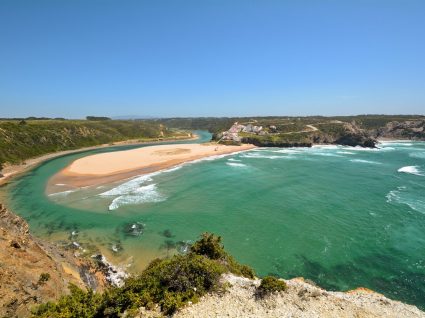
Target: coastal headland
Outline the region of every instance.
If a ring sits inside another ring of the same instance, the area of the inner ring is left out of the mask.
[[[257,147],[251,144],[235,145],[221,145],[214,143],[209,143],[205,144],[192,144],[162,145],[150,146],[129,150],[98,154],[84,157],[74,161],[67,167],[59,172],[50,179],[47,193],[56,184],[64,184],[71,187],[80,187],[89,186],[112,182],[139,175],[173,167],[186,162],[200,159],[212,156],[228,154],[252,149]]]

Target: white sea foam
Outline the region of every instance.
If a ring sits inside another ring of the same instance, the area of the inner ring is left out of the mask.
[[[313,145],[312,148],[315,149],[337,149],[341,146],[335,145]]]
[[[242,163],[232,162],[226,162],[227,165],[235,167],[246,167],[248,166]]]
[[[352,159],[349,161],[354,162],[360,163],[373,164],[382,164],[382,163],[374,161],[359,159]]]
[[[129,276],[125,270],[124,268],[117,266],[112,265],[103,255],[92,255],[92,258],[94,258],[101,262],[105,268],[107,273],[106,278],[113,286],[120,287],[124,284],[125,279]]]
[[[124,205],[158,202],[164,201],[166,198],[157,191],[156,184],[151,184],[149,185],[143,186],[136,189],[127,194],[119,196],[114,199],[109,206],[109,210],[114,210]]]
[[[420,171],[418,166],[406,166],[399,169],[398,168],[398,172],[404,173],[411,174],[419,176],[424,176],[424,174]]]
[[[210,161],[233,155],[236,153],[231,153],[229,154],[224,154],[211,156],[187,162],[181,164],[172,168],[161,170],[148,174],[136,177],[116,187],[104,192],[100,193],[99,196],[104,197],[115,197],[109,206],[109,210],[113,210],[117,209],[121,206],[131,204],[139,204],[151,202],[160,202],[165,200],[166,198],[159,193],[155,184],[146,185],[147,183],[152,182],[154,177],[160,174],[172,172],[180,169],[184,166],[203,161]],[[245,150],[237,153],[247,152]]]
[[[262,148],[260,149],[255,149],[252,151],[267,153],[273,153],[292,154],[297,154],[301,153],[310,148]]]
[[[355,153],[354,152],[346,151],[337,151],[338,154],[343,154],[354,155]]]
[[[242,161],[241,160],[233,158],[229,158],[228,161],[238,162]]]
[[[115,196],[124,195],[130,193],[145,183],[151,181],[154,174],[156,175],[158,173],[153,173],[149,174],[137,177],[105,192],[98,194],[103,197],[108,196]]]
[[[186,162],[180,165],[181,166],[189,165],[205,161],[212,161],[239,154],[246,153],[250,151],[255,151],[253,150],[242,150],[242,151],[224,154],[210,156]]]
[[[266,155],[258,154],[258,152],[256,153],[249,153],[242,155],[241,156],[241,157],[246,158],[263,159],[278,159],[285,158],[284,156],[276,155]]]
[[[329,152],[311,152],[310,154],[317,156],[334,157],[343,157],[340,155],[335,153]]]
[[[47,195],[53,197],[57,196],[61,197],[66,196],[71,193],[75,192],[78,189],[72,189],[74,190],[70,190],[59,192],[54,193]]]
[[[408,141],[382,141],[378,143],[380,144],[379,145],[385,146],[392,145],[390,146],[408,147],[413,146],[413,143],[412,143]]]
[[[175,167],[162,171],[166,173],[176,171],[182,168],[182,165],[180,165],[176,166]]]
[[[412,152],[414,153],[409,153],[409,156],[414,158],[425,159],[425,152]]]
[[[403,186],[401,186],[394,190],[392,190],[386,195],[387,201],[387,203],[391,203],[404,204],[410,207],[411,209],[421,213],[425,213],[425,200],[416,196],[415,196],[408,192],[407,187]]]
[[[344,147],[341,149],[352,151],[358,151],[373,152],[378,151],[383,148],[369,148],[358,146],[354,146],[356,147]]]

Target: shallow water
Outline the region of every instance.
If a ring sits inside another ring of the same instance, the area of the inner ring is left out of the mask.
[[[404,143],[384,143],[376,150],[334,146],[307,148],[264,148],[190,163],[171,169],[96,188],[87,188],[46,196],[44,190],[49,177],[76,158],[106,149],[67,156],[49,161],[7,187],[8,203],[13,210],[27,219],[34,234],[69,245],[75,242],[79,244],[78,252],[90,254],[100,249],[112,262],[131,265],[129,270],[138,271],[154,257],[185,251],[187,243],[194,240],[206,230],[223,236],[226,248],[241,262],[249,264],[261,275],[272,273],[287,277],[304,276],[329,289],[343,290],[363,286],[380,292],[392,298],[425,307],[425,142]],[[202,134],[204,140],[208,140],[209,134]]]

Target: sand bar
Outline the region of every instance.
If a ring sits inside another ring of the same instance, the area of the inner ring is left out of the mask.
[[[32,169],[36,167],[40,164],[48,160],[62,156],[74,153],[82,152],[95,149],[105,148],[118,146],[125,145],[139,145],[153,143],[160,143],[178,140],[193,140],[199,137],[194,133],[191,137],[181,136],[177,136],[165,138],[151,139],[150,140],[132,139],[121,141],[112,142],[112,143],[98,145],[69,150],[65,150],[47,154],[25,160],[22,164],[6,164],[2,171],[2,176],[0,176],[0,186],[6,183],[11,180],[15,177]]]
[[[254,145],[246,144],[239,146],[234,146],[218,145],[214,143],[209,143],[205,144],[178,144],[149,146],[136,149],[91,155],[76,160],[67,167],[52,177],[49,182],[48,193],[50,188],[56,184],[64,184],[71,187],[78,187],[96,185],[115,181],[175,166],[187,162],[211,156],[226,154],[247,150],[255,148]]]

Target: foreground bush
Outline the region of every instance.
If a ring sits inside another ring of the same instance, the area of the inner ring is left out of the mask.
[[[40,306],[33,312],[33,317],[56,318],[120,317],[124,311],[135,312],[141,306],[151,309],[158,305],[165,314],[171,314],[189,302],[197,302],[199,298],[209,292],[217,291],[224,288],[220,282],[221,274],[228,272],[252,278],[255,272],[249,267],[238,263],[225,251],[221,242],[221,238],[212,234],[204,233],[200,240],[193,244],[189,253],[185,255],[178,255],[165,259],[156,259],[139,275],[127,279],[123,287],[112,288],[100,295],[90,290],[86,292],[74,286],[70,286],[71,294],[60,298],[56,303],[50,302]]]
[[[275,292],[278,292],[285,291],[287,287],[286,283],[284,281],[272,276],[265,276],[262,280],[260,285],[257,290],[257,292],[258,296],[263,297]]]
[[[232,256],[225,251],[221,241],[221,237],[210,233],[205,233],[201,235],[201,239],[194,243],[191,248],[191,252],[196,254],[205,256],[211,259],[216,260],[226,268],[228,272],[238,275],[250,278],[254,278],[255,274],[252,268],[246,265],[242,265],[237,262]]]
[[[198,298],[208,292],[216,290],[220,287],[219,279],[225,268],[216,262],[206,257],[194,254],[180,256],[175,256],[170,259],[153,261],[149,266],[140,276],[127,280],[125,286],[121,288],[116,288],[105,294],[104,312],[110,314],[117,314],[127,309],[134,309],[144,306],[149,308],[153,308],[155,304],[159,305],[164,313],[169,314],[181,307],[189,301],[196,302]]]
[[[65,317],[73,318],[82,317],[80,318],[97,317],[102,317],[98,315],[100,306],[102,302],[102,296],[93,292],[92,290],[84,291],[71,283],[69,287],[71,294],[60,298],[56,303],[51,302],[41,305],[34,311],[33,316],[43,318],[67,318]]]

